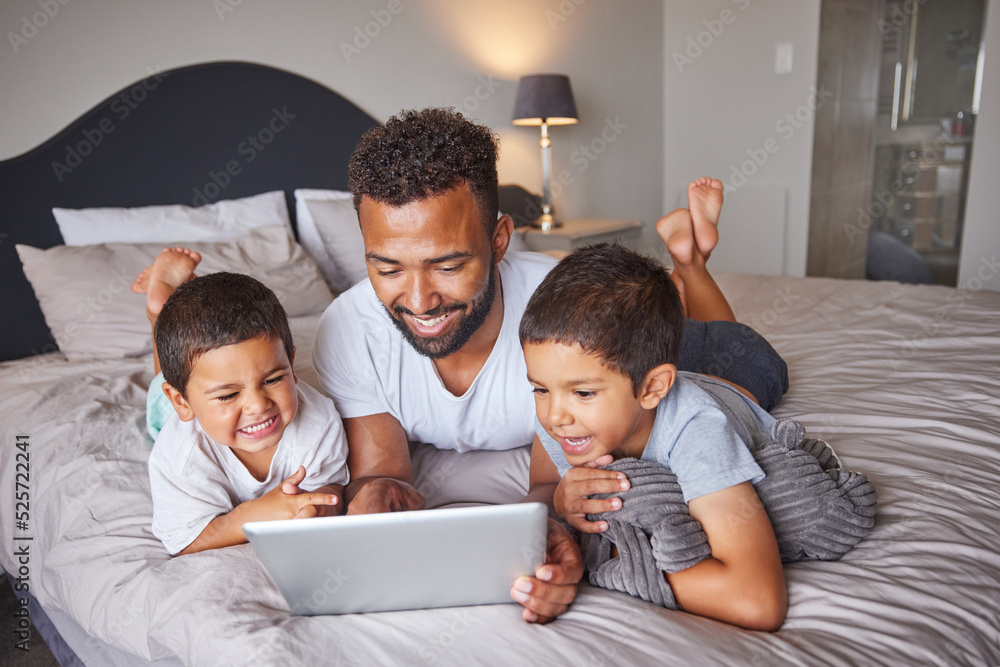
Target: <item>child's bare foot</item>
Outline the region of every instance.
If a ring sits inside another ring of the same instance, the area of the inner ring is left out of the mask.
[[[692,182],[688,187],[688,200],[693,229],[694,239],[701,254],[707,260],[718,241],[718,231],[717,227],[723,202],[723,185],[721,181],[706,177],[702,177]]]
[[[181,247],[164,249],[157,257],[153,265],[140,273],[132,287],[133,291],[141,292],[139,288],[145,287],[145,292],[147,296],[147,314],[154,317],[159,313],[168,297],[182,284],[195,277],[193,271],[201,259],[200,253]]]
[[[692,266],[700,253],[696,242],[691,214],[688,209],[676,209],[660,219],[656,225],[657,232],[664,242],[673,261],[675,268],[686,268]]]
[[[671,277],[678,289],[686,315],[688,310],[685,285],[681,273],[693,269],[697,260],[700,256],[695,242],[690,212],[686,209],[676,209],[659,220],[656,225],[656,230],[664,242],[671,256],[674,266]],[[705,266],[703,260],[700,265]]]
[[[680,293],[686,316],[701,321],[735,321],[735,316],[724,295],[707,270],[706,262],[718,240],[717,222],[723,199],[722,182],[708,178],[702,178],[693,182],[688,189],[689,209],[677,209],[658,221],[656,227],[670,254],[674,265],[671,275]]]
[[[149,265],[142,270],[130,286],[131,291],[140,294],[144,294],[147,292],[149,283],[149,275],[154,265]]]

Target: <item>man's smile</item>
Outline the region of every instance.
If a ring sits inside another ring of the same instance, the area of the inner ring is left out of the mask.
[[[461,312],[458,308],[436,316],[428,317],[422,317],[414,315],[408,313],[403,315],[405,319],[410,325],[414,332],[422,337],[434,337],[441,334],[450,324],[455,317]]]

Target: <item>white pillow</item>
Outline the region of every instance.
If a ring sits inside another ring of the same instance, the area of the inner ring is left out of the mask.
[[[149,206],[130,208],[97,208],[75,209],[53,208],[53,213],[66,245],[77,246],[106,243],[189,243],[197,241],[214,241],[238,236],[254,228],[271,225],[282,225],[291,233],[291,225],[283,191],[274,191],[246,198],[221,201],[196,208],[182,205]]]
[[[368,277],[364,245],[357,214],[350,198],[333,198],[325,200],[305,200],[305,206],[309,211],[317,233],[330,259],[329,273],[331,286],[335,291],[342,292]]]
[[[346,191],[315,189],[294,189],[298,237],[305,250],[313,257],[327,282],[335,292],[343,292],[343,285],[348,281],[341,274],[323,242],[307,203],[313,201],[337,201],[344,200],[353,201],[351,193]]]
[[[152,352],[151,329],[145,314],[145,296],[131,292],[129,287],[140,270],[149,265],[164,247],[162,243],[144,244],[100,244],[81,246],[58,246],[44,250],[22,245],[16,245],[25,273],[36,295],[45,319],[61,350],[70,360],[137,356]],[[292,238],[284,226],[258,227],[239,238],[214,243],[206,242],[190,243],[185,246],[201,253],[203,260],[195,271],[199,275],[223,271],[244,273],[255,277],[274,291],[290,318],[322,311],[333,298],[312,260]]]

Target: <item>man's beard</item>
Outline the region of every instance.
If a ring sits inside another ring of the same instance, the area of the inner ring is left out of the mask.
[[[437,307],[420,315],[433,318],[455,310],[467,310],[465,314],[459,316],[457,324],[452,326],[452,331],[432,338],[425,338],[418,336],[412,331],[403,318],[404,314],[415,315],[403,306],[397,306],[391,311],[382,304],[393,323],[408,343],[420,354],[435,360],[446,357],[460,350],[484,323],[490,311],[497,293],[497,279],[495,271],[496,262],[491,261],[487,284],[479,297],[475,297],[467,304],[463,303]]]

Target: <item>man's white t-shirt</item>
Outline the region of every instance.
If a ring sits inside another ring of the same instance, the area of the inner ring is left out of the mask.
[[[518,336],[519,321],[535,288],[558,262],[543,254],[508,252],[499,265],[504,312],[500,333],[489,357],[465,395],[455,397],[443,384],[431,359],[419,354],[398,332],[367,279],[345,292],[330,305],[321,318],[316,337],[313,362],[323,389],[332,397],[342,417],[351,418],[388,412],[400,422],[409,440],[463,452],[473,450],[505,450],[530,444],[534,435],[534,403]]]
[[[257,481],[236,457],[231,448],[215,443],[204,432],[195,419],[185,423],[174,413],[166,422],[157,438],[148,462],[153,507],[153,532],[171,554],[176,554],[192,543],[215,517],[227,514],[239,504],[261,496],[279,485],[301,466],[306,468],[306,476],[299,488],[310,491],[328,484],[348,484],[349,477],[346,461],[348,447],[341,420],[331,400],[301,381],[297,384],[298,406],[295,417],[285,429],[271,462],[269,473],[265,480]]]

